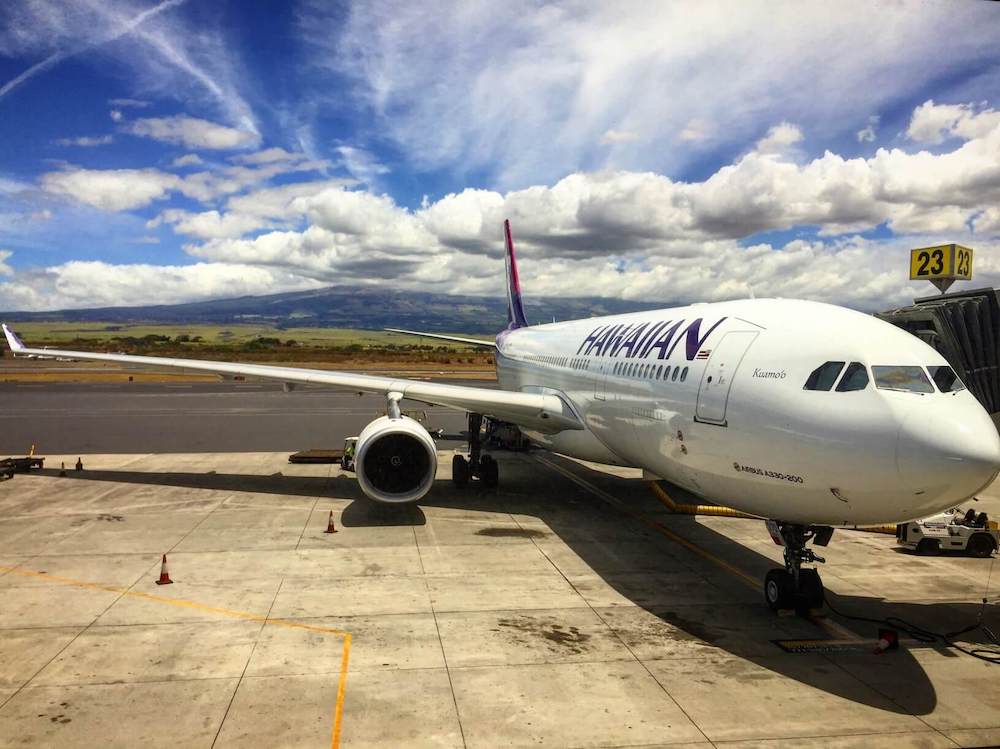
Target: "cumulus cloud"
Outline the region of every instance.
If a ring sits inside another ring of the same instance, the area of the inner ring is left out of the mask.
[[[464,189],[410,209],[351,180],[317,180],[247,189],[277,174],[296,171],[311,163],[274,152],[257,165],[234,165],[182,177],[153,170],[88,171],[73,168],[47,175],[42,187],[102,207],[128,205],[176,191],[197,200],[228,195],[224,205],[193,211],[168,208],[149,225],[168,225],[191,240],[184,250],[201,261],[264,268],[321,283],[384,283],[388,277],[399,288],[473,294],[502,294],[502,220],[512,219],[526,277],[536,294],[613,296],[665,303],[725,299],[748,294],[805,297],[872,309],[905,302],[911,288],[905,273],[908,247],[954,240],[975,246],[983,259],[1000,250],[1000,125],[938,152],[880,148],[869,158],[845,158],[830,151],[809,160],[793,149],[803,138],[802,129],[785,121],[772,127],[757,146],[701,181],[679,181],[651,171],[605,170],[571,174],[550,184],[511,190]],[[817,240],[743,245],[756,233],[810,226],[819,229]],[[977,281],[1000,282],[1000,263],[987,260],[977,266]],[[856,234],[886,224],[898,236],[872,241]]]
[[[63,170],[43,174],[39,182],[44,192],[69,198],[105,211],[128,211],[146,206],[175,192],[201,202],[209,202],[224,196],[242,192],[281,174],[316,171],[328,167],[328,162],[297,161],[269,163],[258,167],[229,166],[211,171],[201,171],[182,176],[152,168],[144,169],[94,170],[67,165]],[[339,180],[337,184],[344,184],[350,181]]]
[[[138,119],[127,124],[123,129],[128,133],[195,149],[228,150],[249,147],[259,142],[259,135],[255,132],[232,128],[202,119],[181,115],[169,117]]]
[[[13,275],[13,269],[4,262],[11,257],[13,253],[8,250],[0,250],[0,275],[8,276]]]
[[[915,108],[906,134],[913,140],[921,143],[938,144],[951,137],[961,138],[965,140],[981,137],[993,130],[1000,124],[1000,113],[982,104],[962,104],[950,105],[936,104],[932,99]]]
[[[765,153],[779,153],[802,141],[804,136],[799,126],[788,122],[782,122],[770,128],[765,136],[757,142],[755,147],[758,152]]]
[[[132,169],[110,170],[70,169],[64,171],[47,173],[41,177],[41,187],[47,192],[68,197],[85,204],[106,211],[121,211],[135,209],[166,197],[170,191],[178,188],[181,183],[179,177],[152,169]]]
[[[93,147],[109,144],[113,142],[113,137],[111,134],[102,136],[83,136],[72,138],[62,138],[55,141],[57,145],[68,146]]]

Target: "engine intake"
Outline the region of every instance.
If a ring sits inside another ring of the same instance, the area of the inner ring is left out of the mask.
[[[359,435],[355,455],[356,474],[363,493],[375,501],[392,504],[412,503],[422,498],[430,489],[435,478],[437,466],[436,447],[429,433],[420,423],[407,416],[392,418],[385,416],[372,421]]]

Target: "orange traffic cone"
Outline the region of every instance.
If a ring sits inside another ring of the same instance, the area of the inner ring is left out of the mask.
[[[156,583],[158,585],[172,584],[173,582],[169,576],[166,555],[163,553],[162,559],[160,576]]]
[[[335,527],[333,516],[333,512],[330,511],[328,522],[328,526],[324,533],[335,533],[338,531]]]

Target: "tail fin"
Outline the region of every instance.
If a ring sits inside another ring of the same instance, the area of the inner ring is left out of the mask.
[[[508,300],[508,329],[515,329],[529,326],[523,311],[519,279],[509,219],[505,220],[504,225],[506,256],[507,286]]]
[[[7,341],[9,348],[15,353],[26,348],[16,334],[11,330],[10,330],[6,324],[2,324],[2,329]]]

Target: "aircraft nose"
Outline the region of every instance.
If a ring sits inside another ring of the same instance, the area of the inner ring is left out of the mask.
[[[904,484],[919,492],[936,493],[958,502],[974,495],[990,483],[1000,470],[1000,434],[985,411],[976,404],[971,408],[954,408],[944,412],[934,409],[917,409],[904,419],[900,428],[897,445],[897,467]]]

